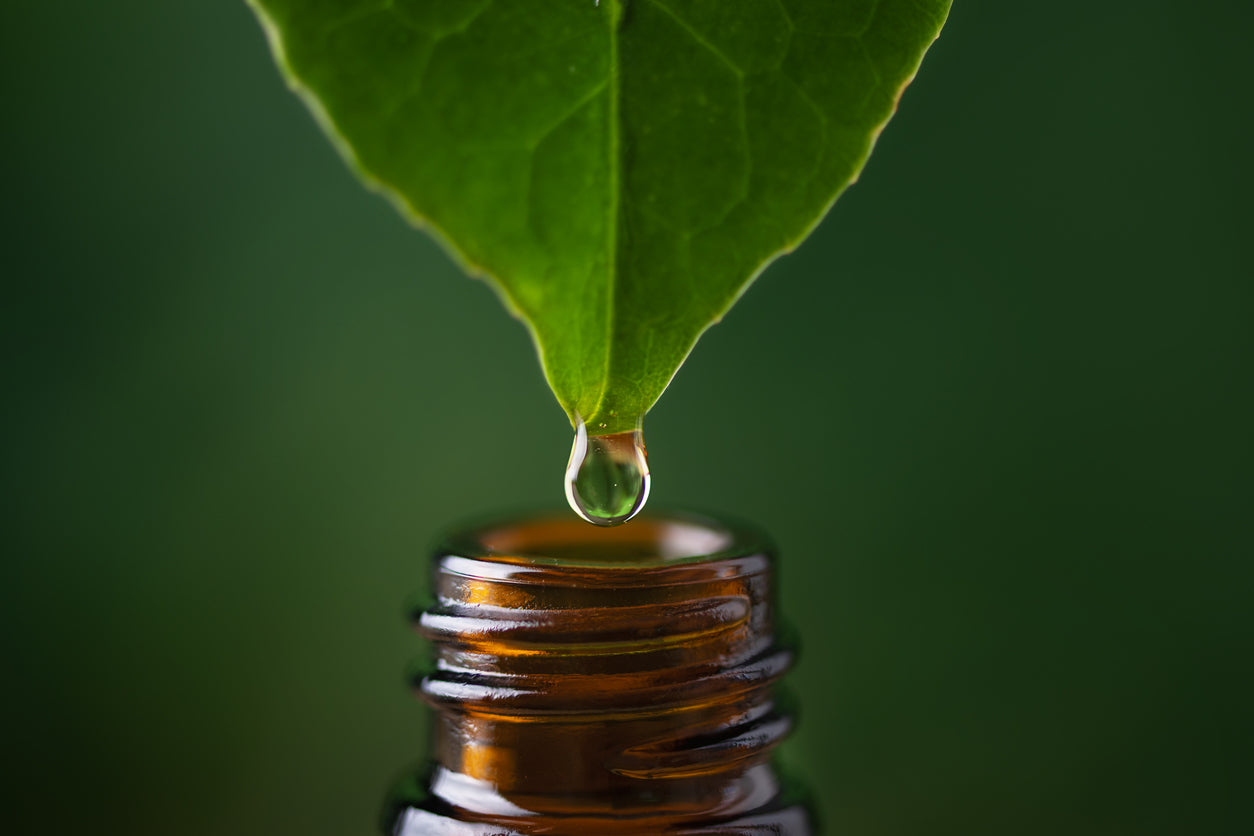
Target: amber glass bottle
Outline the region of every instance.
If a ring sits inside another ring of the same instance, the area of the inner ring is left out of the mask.
[[[434,648],[434,664],[416,687],[434,710],[431,765],[400,783],[385,813],[385,830],[394,836],[460,836],[644,834],[812,834],[807,808],[779,778],[770,756],[792,724],[777,702],[775,685],[791,664],[792,652],[776,638],[773,554],[761,535],[741,526],[688,516],[648,516],[617,528],[599,529],[566,515],[490,523],[452,536],[434,556],[434,602],[415,616],[417,627]]]

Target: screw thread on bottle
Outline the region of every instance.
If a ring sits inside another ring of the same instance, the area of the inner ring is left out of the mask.
[[[647,517],[620,528],[595,529],[569,517],[531,519],[490,525],[455,537],[435,556],[433,605],[415,616],[418,630],[434,647],[434,667],[417,685],[421,696],[434,708],[433,761],[421,795],[398,799],[389,817],[397,836],[419,835],[727,833],[728,826],[765,827],[764,833],[809,834],[806,809],[788,801],[769,758],[792,724],[776,702],[775,685],[792,663],[792,651],[779,643],[775,634],[773,556],[761,537],[741,527],[679,516]]]

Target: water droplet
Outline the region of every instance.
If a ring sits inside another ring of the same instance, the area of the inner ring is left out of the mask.
[[[585,520],[598,526],[613,526],[626,522],[636,515],[646,503],[650,487],[650,480],[646,451],[641,430],[589,436],[585,424],[580,420],[566,471],[565,485],[566,495],[571,508]]]

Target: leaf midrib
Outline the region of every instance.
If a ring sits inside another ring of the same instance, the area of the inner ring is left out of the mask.
[[[621,209],[621,172],[622,160],[620,152],[621,133],[619,113],[621,93],[619,50],[619,23],[624,12],[623,5],[627,0],[608,0],[606,12],[609,40],[609,57],[607,153],[609,201],[607,231],[607,288],[605,296],[605,343],[600,388],[596,402],[589,415],[575,417],[592,422],[599,416],[608,393],[610,373],[612,363],[614,322],[619,265],[618,238]]]

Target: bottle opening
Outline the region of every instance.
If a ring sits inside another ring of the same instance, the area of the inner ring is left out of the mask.
[[[639,518],[628,525],[611,528],[593,528],[570,516],[530,518],[487,525],[475,531],[453,536],[449,545],[453,553],[485,559],[553,566],[616,568],[637,568],[708,561],[765,550],[764,538],[746,529],[694,517],[653,515]]]

